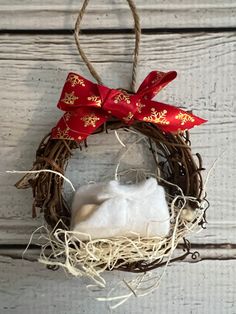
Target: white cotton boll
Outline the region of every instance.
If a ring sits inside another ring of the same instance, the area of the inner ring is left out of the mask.
[[[133,232],[143,237],[160,236],[165,236],[168,234],[170,227],[169,221],[170,217],[167,203],[165,199],[165,193],[163,187],[159,186],[154,178],[151,178],[138,184],[128,185],[121,185],[116,181],[111,181],[108,183],[98,183],[84,187],[79,188],[76,193],[72,208],[72,217],[71,226],[72,230],[89,234],[92,239],[103,238],[109,238],[117,236],[122,236],[131,237]],[[89,237],[81,235],[80,238],[83,240]]]
[[[106,199],[100,199],[102,198],[98,196],[102,193],[102,191],[107,187],[107,183],[93,183],[95,184],[90,184],[83,186],[80,187],[77,191],[74,197],[72,205],[72,216],[75,209],[76,210],[82,206],[86,204],[99,204],[105,200]]]
[[[117,181],[111,181],[101,189],[101,193],[98,195],[98,199],[102,201],[109,198],[118,196],[123,197],[125,197],[131,199],[137,198],[141,198],[145,195],[147,196],[155,191],[156,191],[157,181],[153,178],[149,178],[149,179],[140,183],[136,184],[126,185],[122,185]]]
[[[85,220],[74,225],[74,231],[78,231],[82,233],[86,233],[90,235],[92,239],[103,238],[108,238],[120,235],[124,235],[122,233],[125,225],[127,225],[127,202],[125,199],[113,198],[108,200],[103,203],[94,211],[92,215],[91,215]],[[83,239],[89,238],[85,236],[81,238]],[[82,211],[85,210],[83,206]]]
[[[85,204],[80,207],[80,210],[75,211],[73,217],[73,225],[77,225],[75,224],[80,223],[83,221],[88,219],[97,209],[99,205],[95,204]]]

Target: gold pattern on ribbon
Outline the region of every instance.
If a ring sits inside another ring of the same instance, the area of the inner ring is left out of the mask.
[[[84,123],[84,127],[86,127],[91,126],[96,127],[96,122],[101,119],[98,117],[93,113],[89,115],[87,115],[81,118],[81,119]]]
[[[77,85],[83,86],[84,87],[85,85],[84,80],[79,77],[78,75],[74,74],[70,74],[67,80],[68,81],[70,82],[72,87],[76,86]]]
[[[143,118],[144,121],[158,124],[170,124],[170,123],[166,118],[167,110],[163,110],[159,112],[158,111],[157,112],[155,108],[151,108],[151,115]]]
[[[140,114],[142,112],[142,108],[146,106],[145,105],[141,103],[136,103],[137,110]]]
[[[101,100],[99,96],[92,95],[94,96],[87,97],[87,100],[95,102],[96,106],[101,107]]]
[[[129,112],[127,116],[122,119],[127,123],[132,119],[134,115],[133,114],[132,112]]]
[[[124,101],[128,104],[130,104],[130,96],[126,93],[122,92],[120,93],[115,96],[114,103],[118,104],[119,102]]]
[[[64,115],[65,120],[68,121],[69,121],[72,115],[70,112],[66,112]]]
[[[67,133],[71,130],[67,127],[66,129],[62,130],[59,128],[57,130],[57,138],[60,139],[74,140],[74,138],[73,138]]]
[[[186,122],[194,122],[195,120],[192,116],[186,113],[179,112],[179,114],[175,116],[175,119],[181,120],[181,125],[185,125]]]
[[[66,93],[65,91],[65,94],[64,99],[60,100],[66,104],[68,104],[73,105],[74,103],[78,98],[78,97],[74,95],[74,91],[70,92],[72,93]]]

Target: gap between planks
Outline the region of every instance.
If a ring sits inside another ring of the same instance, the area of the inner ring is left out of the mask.
[[[209,244],[207,245],[192,245],[191,252],[198,252],[199,256],[195,259],[192,259],[191,256],[187,257],[183,262],[188,262],[192,263],[199,262],[206,260],[236,260],[236,245],[230,244],[219,245],[215,244]],[[22,259],[33,262],[37,261],[40,254],[40,247],[35,245],[30,245],[23,257],[23,253],[27,246],[22,245],[14,246],[15,245],[7,246],[0,246],[0,256],[9,257],[13,259]],[[184,251],[180,248],[178,248],[174,251],[178,255],[182,255]],[[50,253],[50,251],[47,252]]]
[[[209,33],[215,33],[232,32],[236,32],[236,26],[231,27],[220,27],[222,28],[214,27],[210,27],[212,28],[207,27],[203,28],[199,27],[180,28],[148,28],[142,29],[142,34],[148,35],[163,34],[174,34]],[[0,35],[8,34],[11,35],[30,35],[34,36],[39,35],[69,35],[73,36],[74,30],[72,29],[40,29],[0,29]],[[133,29],[123,28],[118,29],[84,29],[80,30],[81,35],[107,35],[112,34],[110,35],[123,34],[132,34],[134,33]]]

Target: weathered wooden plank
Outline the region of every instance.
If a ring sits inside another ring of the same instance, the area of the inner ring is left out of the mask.
[[[145,297],[139,298],[131,297],[129,301],[116,310],[116,313],[180,313],[187,314],[191,313],[198,314],[202,313],[217,314],[227,313],[228,314],[235,314],[236,288],[235,265],[235,261],[205,261],[197,263],[181,263],[170,265],[158,289],[153,293]],[[1,285],[0,294],[0,307],[1,313],[7,314],[24,313],[32,313],[36,314],[47,313],[51,314],[54,313],[60,314],[69,313],[73,314],[78,313],[110,313],[106,303],[94,301],[96,296],[106,296],[107,290],[93,293],[86,289],[87,281],[66,276],[62,270],[52,272],[36,262],[29,262],[21,260],[13,260],[9,258],[0,257],[0,281]],[[129,276],[127,273],[114,272],[110,273],[106,273],[105,277],[110,287],[114,286],[115,282]],[[160,270],[156,273],[160,274],[162,270]],[[121,293],[128,292],[123,290]]]
[[[236,108],[234,103],[235,95],[234,85],[236,76],[235,65],[235,33],[227,33],[167,34],[147,35],[143,37],[138,81],[142,80],[148,72],[154,69],[167,70],[176,69],[179,73],[179,78],[159,94],[159,100],[183,106],[208,119],[209,123],[193,130],[192,133],[193,147],[203,155],[204,163],[208,170],[216,158],[220,156],[219,161],[209,180],[208,193],[211,207],[208,213],[209,228],[193,238],[193,242],[210,243],[235,243],[235,227],[234,192],[236,187],[235,144],[236,129],[235,120]],[[1,171],[16,169],[20,170],[29,169],[33,161],[36,148],[42,138],[55,123],[61,114],[55,106],[68,70],[78,71],[88,77],[88,72],[80,61],[76,51],[72,36],[15,36],[1,35],[2,48],[0,54],[1,62],[0,66],[1,76],[0,85],[1,95],[0,128],[1,148],[0,153]],[[82,43],[103,78],[105,83],[113,87],[127,87],[130,79],[133,39],[132,35],[92,35],[82,37]],[[2,174],[0,178],[1,193],[0,198],[0,238],[1,243],[27,243],[32,230],[42,222],[30,220],[31,202],[31,191],[18,191],[12,186],[19,176]],[[120,156],[124,152],[113,134],[92,136],[88,141],[89,147],[87,151],[77,152],[69,164],[68,176],[76,186],[90,180],[101,180],[106,175],[113,177],[115,168]],[[144,162],[140,154],[140,146],[136,146],[125,156],[124,165],[133,165],[134,155],[139,163]],[[125,142],[129,140],[124,132],[121,137]],[[132,136],[129,141],[133,141]]]
[[[205,28],[236,27],[236,4],[234,0],[228,0],[223,2],[220,0],[190,0],[183,0],[180,2],[177,0],[161,0],[159,1],[153,0],[146,2],[141,0],[137,0],[136,4],[141,16],[142,28],[160,28],[164,29],[173,28]],[[83,0],[78,1],[70,0],[53,0],[49,2],[45,0],[39,2],[35,0],[30,1],[26,0],[22,1],[14,0],[10,3],[6,0],[2,0],[0,4],[0,30],[39,29],[37,30],[47,29],[70,30],[74,28],[75,20]],[[132,20],[127,3],[123,0],[106,1],[100,0],[91,2],[89,6],[88,11],[83,24],[83,28],[88,29],[109,29],[132,28]]]

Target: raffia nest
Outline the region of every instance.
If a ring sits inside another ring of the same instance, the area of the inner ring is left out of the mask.
[[[168,198],[172,220],[172,228],[169,236],[164,239],[159,239],[157,244],[155,239],[151,239],[151,244],[145,246],[147,239],[140,240],[134,245],[131,244],[129,258],[126,259],[121,256],[114,261],[112,265],[106,264],[102,259],[96,262],[95,266],[104,270],[111,270],[115,269],[133,272],[146,272],[170,262],[183,259],[191,253],[193,258],[197,255],[190,252],[190,244],[185,238],[192,226],[203,226],[205,222],[205,213],[206,207],[201,206],[205,198],[203,191],[203,180],[200,172],[203,170],[201,157],[198,153],[193,156],[190,146],[189,134],[187,131],[177,134],[165,133],[152,124],[144,122],[136,122],[130,127],[146,136],[150,145],[150,149],[154,158],[158,175],[156,177],[160,184],[164,186]],[[39,207],[44,214],[45,220],[54,232],[58,230],[69,230],[71,214],[71,208],[67,203],[63,195],[63,178],[56,174],[42,171],[36,174],[27,174],[20,181],[16,183],[16,188],[25,188],[32,187],[34,200],[32,212],[34,218]],[[68,162],[72,155],[74,150],[79,148],[81,151],[83,142],[79,144],[71,140],[67,140],[51,139],[49,134],[43,138],[36,152],[36,159],[31,170],[43,170],[47,169],[56,171],[64,175]],[[77,262],[84,258],[84,256],[78,256],[85,244],[80,241],[66,242],[74,255],[74,268]],[[112,119],[95,132],[96,133],[128,127],[116,119]],[[185,252],[181,255],[176,257],[169,256],[170,252],[181,242]],[[190,218],[185,215],[179,215],[181,210],[183,212],[187,209],[193,213]],[[138,245],[140,249],[146,250],[143,255],[134,253]],[[63,237],[60,231],[57,235],[57,240],[64,242]],[[63,265],[63,263],[53,263],[48,260],[48,265]],[[59,255],[61,259],[65,251],[62,250]],[[92,260],[91,259],[85,263],[89,264]],[[173,233],[175,233],[175,238],[173,242]],[[101,245],[97,240],[96,245]],[[88,146],[85,140],[84,145]],[[125,247],[129,247],[126,242]],[[133,260],[132,256],[136,256]]]

